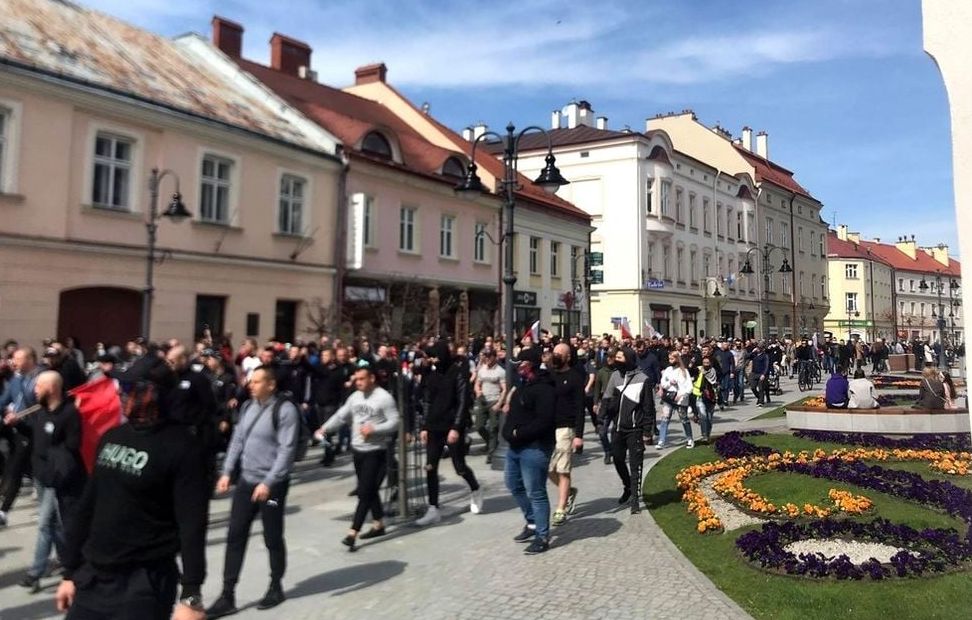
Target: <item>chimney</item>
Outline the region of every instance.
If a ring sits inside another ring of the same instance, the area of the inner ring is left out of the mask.
[[[585,100],[583,100],[578,103],[578,124],[590,127],[594,126],[594,113],[591,104]]]
[[[881,240],[881,238],[880,237],[876,237],[872,240],[877,244],[880,244]]]
[[[577,127],[579,123],[579,107],[577,103],[573,101],[566,106],[567,126],[568,129],[573,129]]]
[[[271,39],[271,67],[276,70],[300,78],[301,67],[310,67],[312,49],[305,43],[288,37],[275,32]]]
[[[487,124],[480,120],[473,128],[473,140],[477,139],[485,133],[488,129]]]
[[[554,110],[551,115],[551,129],[559,129],[561,125],[561,119],[562,115],[560,110]]]
[[[298,73],[301,78],[307,80],[317,82],[317,72],[305,65],[299,67]]]
[[[600,130],[607,130],[607,124],[608,118],[604,116],[600,116],[596,118],[596,128]]]
[[[377,82],[386,82],[387,68],[384,63],[376,63],[357,68],[355,71],[355,85]]]
[[[741,141],[741,145],[744,149],[748,151],[752,151],[752,129],[748,126],[744,126],[742,129]]]
[[[917,247],[913,235],[912,238],[902,237],[895,245],[897,249],[913,260],[916,260],[917,254]]]
[[[462,129],[462,136],[464,140],[472,142],[474,138],[474,129],[470,126]]]
[[[950,263],[949,259],[948,252],[949,247],[944,244],[940,244],[939,246],[932,248],[932,254],[934,259],[946,267],[948,267]]]
[[[837,236],[839,240],[844,241],[848,241],[848,227],[845,225],[839,225],[837,229]]]
[[[768,134],[764,131],[760,131],[756,137],[756,154],[768,160]]]
[[[846,235],[848,240],[855,244],[855,246],[860,244],[860,233],[856,232],[848,232]]]
[[[227,55],[233,58],[237,58],[241,57],[242,40],[244,29],[242,25],[219,16],[214,16],[212,20],[212,41],[215,46]]]

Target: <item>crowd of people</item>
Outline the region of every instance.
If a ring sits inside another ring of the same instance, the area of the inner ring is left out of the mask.
[[[287,557],[284,518],[293,465],[318,445],[320,466],[333,467],[348,452],[357,478],[357,506],[343,545],[353,553],[359,542],[387,534],[380,489],[399,467],[398,438],[425,446],[426,507],[414,525],[427,526],[441,521],[439,464],[446,458],[469,489],[469,511],[478,515],[484,508],[480,483],[466,459],[477,436],[489,464],[505,439],[504,482],[522,513],[524,525],[513,541],[526,543],[527,555],[549,550],[551,528],[566,524],[579,496],[571,473],[589,421],[621,485],[618,503],[640,513],[642,465],[646,448],[667,449],[671,419],[677,415],[688,449],[711,439],[715,414],[754,398],[758,406],[769,406],[783,375],[795,375],[805,363],[845,379],[841,405],[869,406],[864,364],[876,372],[886,369],[888,354],[906,350],[901,343],[791,339],[674,338],[558,337],[542,330],[537,342],[528,334],[508,353],[499,338],[483,337],[460,343],[431,338],[399,347],[325,337],[313,342],[243,341],[235,349],[227,339],[204,338],[187,345],[175,340],[151,344],[134,340],[122,346],[99,346],[89,363],[73,339],[45,342],[41,357],[31,347],[8,341],[0,357],[1,526],[6,525],[26,475],[33,481],[39,506],[35,557],[21,584],[36,592],[43,576],[63,571],[56,601],[73,618],[181,618],[221,617],[237,611],[235,595],[252,523],[259,515],[270,564],[270,585],[257,607],[265,610],[283,603]],[[90,469],[83,465],[81,417],[68,392],[86,382],[111,378],[121,398],[120,423],[100,437]],[[221,594],[208,609],[201,600],[209,503],[212,492],[231,495]],[[954,387],[928,372],[925,391],[954,399]],[[925,349],[908,345],[924,366]]]

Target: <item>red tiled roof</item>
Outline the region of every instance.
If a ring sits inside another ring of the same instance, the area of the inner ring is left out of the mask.
[[[448,157],[460,154],[436,146],[425,139],[389,109],[378,103],[317,82],[297,77],[245,59],[236,59],[240,66],[296,108],[339,138],[348,151],[353,151],[369,131],[387,129],[400,148],[402,163],[389,162],[375,158],[367,158],[376,163],[384,163],[401,170],[446,180],[439,172]]]
[[[755,169],[757,182],[767,181],[783,188],[811,199],[816,200],[813,196],[794,179],[791,171],[738,145],[733,145],[736,149]]]
[[[927,254],[919,247],[916,252],[916,258],[912,259],[894,245],[862,240],[861,245],[871,249],[872,253],[881,257],[897,270],[933,274],[941,270],[942,274],[955,277],[961,277],[961,266],[960,262],[949,257],[949,267],[945,266]]]
[[[873,251],[869,254],[866,247],[861,244],[856,244],[849,240],[841,240],[835,231],[829,229],[827,237],[827,256],[837,258],[847,258],[869,260],[873,260],[889,267],[894,267],[891,263],[882,256]]]
[[[539,133],[531,133],[522,137],[519,142],[520,151],[544,150],[548,149],[548,136],[553,147],[557,147],[596,142],[620,138],[632,138],[638,136],[633,132],[629,132],[601,129],[584,125],[580,125],[574,128],[562,128],[546,130],[546,135]],[[494,154],[502,153],[504,146],[500,143],[494,142],[487,145],[487,149]]]
[[[549,194],[535,185],[523,175],[518,173],[520,189],[515,192],[518,199],[522,199],[528,201],[538,208],[546,210],[552,209],[558,213],[580,220],[587,224],[591,223],[591,216],[586,212],[558,196]],[[430,115],[426,115],[427,119],[441,131],[452,139],[453,143],[465,153],[468,159],[472,157],[472,144],[450,128]],[[476,161],[477,165],[484,169],[497,179],[502,179],[504,175],[504,164],[499,160],[492,157],[483,157]],[[391,85],[385,84],[394,92],[414,109],[419,110],[411,101]]]

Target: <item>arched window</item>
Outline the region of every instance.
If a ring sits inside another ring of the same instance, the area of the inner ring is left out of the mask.
[[[442,169],[442,175],[458,179],[461,179],[465,177],[465,167],[462,161],[456,157],[449,157],[445,162]]]
[[[378,132],[370,132],[365,137],[362,142],[361,150],[367,154],[386,159],[392,159],[392,148],[387,138]]]

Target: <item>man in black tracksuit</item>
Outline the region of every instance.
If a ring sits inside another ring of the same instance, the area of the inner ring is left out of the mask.
[[[615,467],[624,488],[618,503],[623,504],[630,501],[631,514],[640,513],[641,477],[644,445],[651,442],[655,426],[655,407],[653,393],[655,386],[637,366],[634,351],[625,349],[618,351],[615,362],[618,369],[612,376],[602,397],[601,410],[615,422],[615,432],[612,444],[612,454]]]
[[[424,376],[424,421],[420,435],[421,441],[426,445],[427,463],[426,467],[428,496],[428,508],[426,514],[415,522],[421,526],[436,523],[442,519],[438,509],[439,491],[438,467],[445,447],[449,445],[449,453],[457,474],[467,482],[472,494],[470,508],[475,515],[480,512],[482,504],[481,492],[476,477],[465,461],[466,440],[465,433],[470,423],[470,411],[472,399],[467,360],[455,358],[450,345],[441,339],[428,352],[434,363],[433,371]]]
[[[200,592],[205,576],[205,554],[208,500],[211,488],[207,482],[204,453],[198,439],[185,425],[170,422],[167,398],[154,398],[176,388],[179,381],[161,359],[151,352],[118,377],[123,387],[123,406],[129,422],[106,432],[97,446],[95,468],[81,498],[74,519],[67,522],[64,578],[55,596],[59,611],[68,610],[67,620],[202,620],[205,616]],[[180,575],[175,556],[180,555],[182,594],[175,605]]]

